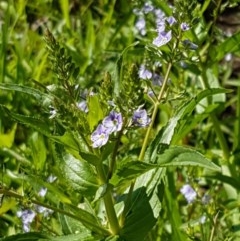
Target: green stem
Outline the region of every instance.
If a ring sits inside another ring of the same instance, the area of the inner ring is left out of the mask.
[[[154,102],[154,107],[153,112],[151,118],[151,122],[149,126],[148,127],[143,143],[140,154],[138,159],[141,161],[143,161],[146,149],[147,148],[150,137],[151,131],[153,127],[156,117],[160,102],[163,96],[164,92],[166,88],[172,66],[172,62],[171,61],[168,65],[164,80],[159,94],[155,103]],[[129,208],[131,204],[131,200],[132,194],[134,187],[135,183],[135,179],[131,184],[129,189],[123,212],[122,213],[120,218],[120,222],[121,226],[124,224],[125,218],[128,212]]]
[[[172,67],[172,63],[171,61],[168,65],[167,71],[165,77],[159,94],[157,100],[154,105],[153,114],[152,112],[151,122],[147,130],[143,143],[139,157],[139,160],[142,161],[144,157],[145,153],[148,143],[150,136],[151,131],[153,127],[153,125],[155,121],[158,110],[159,104],[163,96],[164,92],[166,88],[170,73],[170,71]]]
[[[109,170],[107,176],[107,180],[109,180],[111,178],[114,171],[116,160],[117,153],[120,141],[124,128],[125,125],[124,124],[120,132],[118,133],[116,142],[115,143],[114,148],[111,159],[109,165]]]
[[[213,241],[215,232],[216,231],[217,221],[217,217],[218,219],[219,211],[214,218],[213,223],[213,225],[210,236],[209,241]]]
[[[119,233],[120,229],[118,219],[115,211],[114,206],[112,195],[109,189],[108,188],[103,198],[105,206],[106,211],[111,233],[114,234],[114,235]],[[100,182],[102,185],[106,185],[107,184],[107,180],[106,175],[101,162],[96,168],[99,176]]]

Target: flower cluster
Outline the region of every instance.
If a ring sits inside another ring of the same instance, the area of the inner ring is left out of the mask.
[[[23,231],[25,232],[29,232],[30,230],[30,226],[32,222],[33,222],[36,215],[36,211],[35,213],[34,211],[30,209],[25,209],[27,210],[21,210],[17,212],[17,217],[21,218],[23,227]]]
[[[145,109],[137,109],[139,110],[135,110],[132,118],[133,124],[140,127],[145,127],[149,125],[151,121],[151,119],[149,118]]]
[[[53,213],[53,210],[47,208],[39,205],[36,205],[35,207],[37,212],[43,214],[44,217],[46,217]],[[45,187],[43,187],[39,190],[38,195],[41,197],[45,197],[47,193],[47,188]],[[47,178],[47,182],[52,183],[57,179],[57,177],[52,175],[52,174]]]
[[[47,208],[43,207],[39,205],[35,205],[34,208],[36,211],[29,209],[21,210],[17,212],[17,217],[21,218],[23,230],[25,232],[30,232],[30,226],[37,214],[38,213],[44,214],[42,215],[45,217],[49,216],[48,215],[53,213],[53,211]],[[44,197],[45,196],[47,192],[47,188],[43,187],[39,190],[38,194],[40,197]],[[58,178],[56,176],[50,175],[47,180],[47,182],[52,183]]]
[[[121,130],[123,125],[123,121],[122,114],[114,111],[111,111],[109,115],[103,119],[102,123],[99,124],[94,132],[92,133],[91,138],[93,148],[98,148],[103,146],[108,142],[109,138],[109,136],[113,133],[115,133]],[[135,110],[132,117],[132,121],[133,125],[141,127],[145,127],[149,125],[151,121],[151,119],[149,118],[145,109],[139,109]]]
[[[146,24],[145,15],[154,11],[154,7],[151,2],[146,2],[142,8],[143,9],[134,9],[134,14],[138,17],[136,23],[135,22],[135,27],[139,33],[143,36],[146,35],[147,31],[146,30]]]
[[[114,111],[111,111],[109,115],[106,117],[104,119],[101,124],[98,125],[96,129],[92,134],[91,136],[92,146],[95,148],[100,147],[104,145],[108,142],[109,136],[111,134],[120,131],[122,128],[123,123],[122,114]]]

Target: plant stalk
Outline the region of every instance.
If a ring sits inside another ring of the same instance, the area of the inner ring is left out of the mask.
[[[170,71],[172,67],[172,63],[171,61],[168,65],[164,80],[159,94],[155,103],[154,102],[154,107],[153,112],[151,118],[151,122],[149,126],[148,127],[143,143],[140,154],[138,160],[143,161],[146,149],[147,148],[150,137],[151,131],[153,127],[153,125],[155,121],[159,105],[162,98],[167,85],[168,79],[169,79]],[[131,204],[131,198],[135,183],[135,179],[131,184],[129,190],[124,209],[121,215],[120,220],[121,226],[124,224],[126,215],[127,215],[129,208]]]
[[[120,229],[118,219],[115,211],[114,206],[112,195],[110,190],[107,187],[107,190],[103,197],[105,207],[109,224],[109,227],[112,234],[115,235],[119,233]],[[101,185],[107,185],[107,178],[105,172],[103,168],[103,164],[101,163],[96,167],[98,173]]]
[[[151,131],[153,127],[153,125],[155,121],[158,110],[159,104],[163,96],[164,92],[166,88],[170,73],[170,71],[172,67],[172,63],[171,61],[168,65],[167,71],[161,88],[160,92],[154,105],[153,114],[152,112],[151,122],[149,126],[148,127],[143,143],[139,157],[139,160],[142,161],[144,157],[145,153],[148,143],[150,136]]]

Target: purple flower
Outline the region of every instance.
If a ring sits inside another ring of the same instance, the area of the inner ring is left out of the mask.
[[[54,211],[45,207],[38,205],[35,206],[37,212],[41,214],[43,214],[44,217],[46,217],[52,214]]]
[[[152,84],[156,86],[161,86],[163,81],[163,77],[155,73],[154,72],[152,80]]]
[[[41,197],[45,197],[45,196],[47,192],[47,188],[45,187],[43,187],[39,190],[38,195]],[[52,183],[57,179],[57,177],[52,175],[52,174],[47,178],[47,182]]]
[[[193,202],[196,199],[197,195],[196,191],[188,184],[185,184],[180,190],[181,194],[182,193],[189,204]]]
[[[142,64],[140,67],[138,74],[139,74],[139,78],[144,79],[151,79],[152,77],[152,72],[150,72],[147,68],[146,70],[145,65]]]
[[[91,138],[93,148],[101,147],[102,146],[106,144],[109,138],[109,133],[107,131],[106,127],[101,124],[99,124],[96,130],[92,133]]]
[[[77,107],[82,111],[86,113],[89,111],[87,104],[88,103],[84,100],[81,101],[77,103]]]
[[[159,47],[166,44],[171,40],[172,36],[171,30],[167,32],[164,31],[160,33],[159,34],[153,41],[153,44],[158,47]]]
[[[172,16],[168,17],[167,17],[166,21],[168,22],[170,26],[171,26],[175,23],[177,22],[175,18]]]
[[[123,122],[121,113],[118,113],[114,111],[111,111],[109,115],[110,116],[105,117],[102,123],[103,126],[105,127],[107,135],[108,134],[112,134],[110,133],[116,132],[121,130]]]
[[[45,196],[47,192],[47,188],[43,187],[39,190],[38,195],[41,197],[45,197]]]
[[[154,12],[156,17],[156,22],[157,30],[159,33],[165,30],[165,14],[162,10],[158,9],[157,8]]]
[[[153,11],[154,9],[153,4],[152,6],[151,2],[146,2],[143,7],[143,12],[146,14]]]
[[[30,226],[34,219],[36,215],[36,213],[32,210],[27,210],[29,209],[22,211],[18,211],[17,214],[18,217],[21,218],[23,226],[23,231],[25,232],[29,232],[30,230]]]
[[[136,29],[140,32],[140,34],[144,36],[145,34],[146,36],[146,22],[144,18],[142,17],[140,17],[137,21],[135,25]]]
[[[149,118],[145,109],[139,109],[135,111],[134,112],[132,119],[133,123],[133,124],[141,127],[145,127],[149,125],[151,121],[151,119]]]
[[[180,26],[182,30],[182,31],[186,31],[190,29],[189,25],[185,22],[183,22],[183,24],[182,22]]]

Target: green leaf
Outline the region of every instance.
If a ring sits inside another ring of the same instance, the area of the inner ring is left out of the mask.
[[[44,165],[46,160],[47,154],[46,147],[44,141],[43,136],[37,132],[34,132],[30,138],[31,147],[32,153],[31,151],[34,165],[37,170],[43,170]]]
[[[4,84],[0,84],[0,89],[7,90],[17,91],[23,93],[31,95],[37,99],[39,103],[43,103],[47,101],[47,102],[53,100],[53,97],[50,95],[33,88],[26,86],[22,86],[17,84],[5,83]]]
[[[87,231],[83,232],[80,232],[82,233],[68,235],[56,237],[51,237],[51,239],[41,239],[37,241],[100,241],[101,239],[94,236],[91,232]]]
[[[81,158],[95,166],[99,164],[99,158],[95,155],[93,154],[80,151],[79,154],[81,157]]]
[[[170,144],[174,136],[174,133],[179,124],[180,120],[184,120],[187,116],[188,118],[192,112],[200,101],[205,98],[209,96],[216,95],[214,94],[226,93],[230,92],[229,90],[218,88],[214,88],[212,89],[207,89],[200,92],[197,96],[193,98],[189,101],[181,106],[174,115],[169,121],[167,125],[165,127],[160,141],[161,143]],[[186,122],[181,122],[181,126],[182,125]]]
[[[17,124],[14,124],[12,128],[8,133],[4,134],[0,133],[0,147],[4,147],[11,148],[14,142],[16,129],[17,129]]]
[[[3,238],[0,239],[0,241],[38,241],[43,240],[41,241],[49,240],[47,235],[40,233],[34,232],[30,232],[32,233],[27,233],[19,234]]]
[[[48,136],[57,142],[62,144],[66,147],[70,148],[74,150],[79,151],[80,147],[80,146],[74,135],[74,133],[69,130],[66,130],[64,134],[65,135],[59,136],[54,135]]]
[[[208,175],[204,177],[208,178],[213,179],[220,181],[220,182],[228,184],[237,189],[240,189],[240,181],[237,179],[233,177],[227,176],[220,173],[216,173],[212,175]]]
[[[137,179],[135,184],[135,188],[132,194],[132,199],[131,203],[127,207],[127,213],[123,227],[121,231],[121,237],[125,238],[126,241],[144,241],[149,231],[153,228],[156,223],[160,213],[161,207],[161,203],[163,195],[164,190],[162,182],[162,178],[165,172],[165,168],[158,168],[151,170],[142,175]]]
[[[69,236],[57,237],[59,238],[56,240],[61,240],[65,237],[70,237],[72,236],[68,234],[79,234],[83,235],[78,238],[93,238],[91,231],[90,233],[91,228],[92,227],[87,225],[86,224],[87,228],[81,223],[77,220],[70,217],[69,216],[58,213],[59,220],[62,228],[63,233]],[[97,218],[89,213],[84,207],[84,211],[72,205],[66,205],[60,204],[59,208],[62,210],[69,212],[70,211],[74,213],[76,213],[76,215],[84,215],[85,219],[92,222],[92,223],[101,225]]]
[[[156,154],[165,149],[169,147],[167,146],[173,143],[174,143],[181,134],[182,133],[178,131],[184,130],[184,127],[187,122],[188,118],[192,118],[191,114],[196,107],[199,102],[205,98],[209,96],[222,93],[226,93],[230,92],[229,90],[218,88],[215,88],[211,89],[207,89],[200,92],[197,96],[192,98],[177,109],[176,113],[174,115],[163,128],[159,132],[149,146],[147,150],[144,158],[144,162],[148,162],[155,163],[156,155]]]
[[[240,38],[240,31],[234,34],[230,37],[229,37],[222,43],[211,50],[211,53],[210,51],[213,61],[216,62],[222,60],[225,55],[229,53],[233,53],[239,51],[240,49],[240,44],[239,46]]]
[[[128,162],[127,162],[118,168],[118,169],[114,174],[110,181],[110,183],[114,185],[114,186],[119,185],[120,185],[124,182],[130,181],[135,179],[146,172],[154,168],[157,168],[158,166],[153,164],[149,164],[141,161],[130,161]]]
[[[27,125],[55,141],[62,144],[67,147],[71,148],[77,151],[79,151],[79,144],[72,132],[68,131],[65,132],[64,135],[60,136],[52,135],[53,129],[51,126],[52,123],[47,119],[41,119],[34,117],[30,116],[26,116],[14,113],[9,110],[5,106],[1,105],[0,106],[0,110],[6,113],[15,120],[23,124]]]
[[[103,119],[104,115],[103,110],[102,112],[102,107],[101,107],[98,95],[92,95],[94,96],[89,96],[88,101],[89,112],[88,113],[87,118],[89,125],[91,131],[93,131],[94,127],[98,124],[99,121]]]
[[[222,169],[205,157],[200,153],[192,149],[184,147],[178,146],[173,146],[168,149],[162,149],[160,152],[161,154],[156,153],[156,161],[154,164],[138,161],[129,161],[120,166],[111,179],[110,182],[113,186],[121,185],[125,182],[134,180],[138,177],[147,172],[153,169],[158,169],[159,167],[176,166],[197,166],[210,169],[215,171],[219,171]]]
[[[89,209],[89,204],[86,200],[86,198],[85,197],[85,202],[80,204],[82,208],[76,207],[75,205],[69,204],[64,204],[64,210],[70,211],[72,213],[79,217],[77,220],[81,222],[78,226],[74,227],[79,229],[78,230],[80,233],[82,230],[86,231],[84,227],[81,225],[83,225],[88,229],[92,231],[97,234],[102,235],[108,235],[109,233],[101,224],[99,219],[96,215],[91,206]],[[69,218],[67,222],[73,224],[73,221],[69,221]],[[73,228],[71,225],[71,229]],[[77,222],[76,224],[73,225],[77,225]]]
[[[154,217],[152,208],[149,202],[149,198],[146,192],[146,187],[143,187],[138,189],[133,192],[133,197],[132,206],[127,216],[123,227],[121,231],[121,236],[125,238],[126,241],[141,241],[145,239],[145,237],[155,224],[156,222],[156,218]]]
[[[200,153],[192,149],[180,146],[173,146],[168,149],[162,154],[158,155],[157,162],[159,166],[197,166],[210,169],[214,171],[221,171],[221,168],[206,158]]]
[[[0,108],[1,112],[4,112],[10,116],[10,117],[23,124],[25,124],[33,128],[43,134],[47,136],[51,136],[51,132],[50,123],[46,120],[44,120],[30,116],[26,116],[18,114],[15,113],[10,111],[9,109],[2,105],[0,105]]]
[[[66,181],[69,185],[71,187],[75,190],[81,193],[82,195],[92,197],[90,196],[94,196],[98,188],[98,183],[97,176],[94,169],[93,168],[90,164],[85,161],[81,161],[76,158],[71,154],[66,152],[60,145],[56,144],[56,153],[59,165],[62,172],[62,174]]]

